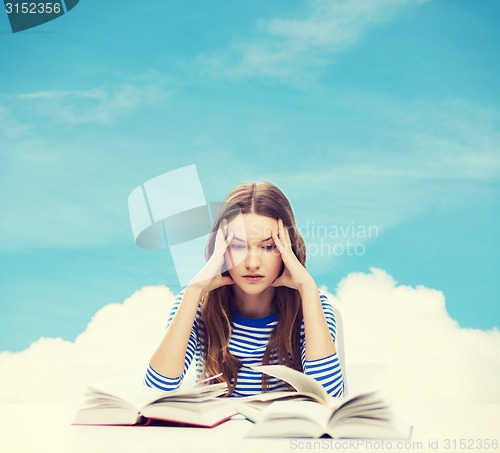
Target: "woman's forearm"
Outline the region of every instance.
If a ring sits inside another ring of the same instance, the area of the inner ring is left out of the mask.
[[[336,352],[335,346],[330,333],[316,284],[313,281],[302,286],[299,290],[302,300],[302,306],[305,334],[305,356],[306,360],[314,360],[323,358]]]
[[[171,322],[160,344],[150,360],[150,364],[153,369],[162,375],[174,378],[183,375],[187,347],[200,300],[203,294],[202,289],[188,286],[185,290],[178,309]]]

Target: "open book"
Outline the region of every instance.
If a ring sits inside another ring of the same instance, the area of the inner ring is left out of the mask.
[[[148,425],[163,422],[169,422],[204,427],[212,427],[221,423],[237,413],[229,402],[227,398],[218,398],[227,392],[227,383],[219,383],[201,386],[189,389],[181,389],[165,392],[150,388],[135,380],[124,379],[104,382],[96,385],[89,385],[86,394],[87,398],[84,404],[77,412],[74,418],[73,424],[108,425]]]
[[[398,419],[378,392],[370,392],[342,398],[334,398],[329,395],[321,384],[313,378],[283,365],[266,365],[251,368],[281,379],[294,387],[298,391],[271,392],[243,398],[236,406],[239,413],[256,423],[245,437],[307,437],[318,438],[322,437],[345,438],[409,439],[411,431],[411,427]]]

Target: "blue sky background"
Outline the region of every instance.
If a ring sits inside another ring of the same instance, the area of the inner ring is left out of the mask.
[[[12,34],[5,13],[0,10],[0,207],[0,350],[20,351],[42,336],[75,339],[99,307],[123,300],[144,285],[164,284],[179,289],[169,253],[136,248],[128,220],[127,196],[137,185],[169,170],[195,163],[208,200],[219,201],[240,181],[268,179],[281,187],[291,200],[299,225],[377,225],[380,235],[359,241],[366,248],[363,256],[332,255],[310,256],[309,268],[319,284],[326,284],[332,290],[348,272],[366,272],[371,267],[383,268],[403,285],[423,285],[443,291],[449,313],[464,327],[488,329],[499,325],[499,251],[500,99],[499,3],[495,1],[297,1],[155,2],[82,0],[74,10],[57,20],[28,31]],[[305,237],[309,245],[318,240]],[[331,245],[338,239],[324,238]]]

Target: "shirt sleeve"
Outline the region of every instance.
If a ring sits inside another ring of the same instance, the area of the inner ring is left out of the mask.
[[[158,372],[149,364],[147,368],[144,380],[144,384],[149,387],[155,388],[164,391],[170,391],[179,388],[195,354],[199,356],[198,327],[198,323],[201,307],[199,306],[194,323],[193,324],[188,342],[184,364],[184,369],[182,375],[177,377],[170,377],[163,375]],[[166,328],[167,330],[180,305],[185,290],[182,290],[175,299],[167,322]]]
[[[344,391],[344,381],[340,361],[337,352],[323,358],[312,360],[305,360],[305,346],[306,342],[305,338],[304,325],[301,334],[301,356],[304,374],[308,375],[319,381],[329,394],[334,397],[339,397],[343,395]],[[336,325],[335,314],[332,306],[328,300],[327,296],[320,292],[320,299],[331,336],[334,342],[336,337]]]

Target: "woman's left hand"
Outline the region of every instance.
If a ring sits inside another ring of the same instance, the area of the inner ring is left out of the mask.
[[[277,227],[273,228],[272,235],[277,248],[281,255],[285,268],[281,276],[280,276],[270,285],[274,287],[284,286],[301,291],[306,286],[315,284],[314,280],[307,270],[300,262],[293,252],[290,238],[288,230],[284,226],[282,220],[278,219]]]

